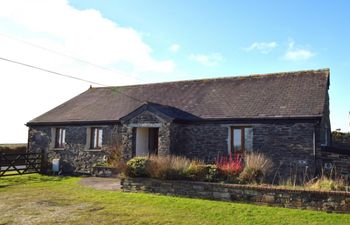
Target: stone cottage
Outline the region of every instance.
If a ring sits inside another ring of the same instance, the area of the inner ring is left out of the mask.
[[[254,151],[262,152],[273,160],[275,167],[286,169],[292,163],[308,167],[310,172],[314,169],[322,147],[330,144],[329,98],[328,94],[330,69],[304,71],[247,76],[241,76],[125,86],[92,88],[27,123],[29,130],[29,151],[45,151],[49,163],[54,158],[59,158],[64,172],[90,173],[93,165],[106,159],[110,153],[111,145],[121,149],[122,157],[126,160],[135,156],[162,155],[174,154],[203,160],[209,162],[214,161],[219,155],[238,154]]]

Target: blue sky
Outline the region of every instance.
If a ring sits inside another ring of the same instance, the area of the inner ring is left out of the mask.
[[[350,92],[349,88],[350,78],[348,72],[350,68],[350,23],[349,3],[345,1],[235,1],[157,1],[75,0],[32,0],[5,0],[0,2],[0,56],[81,78],[109,85],[118,85],[241,75],[326,68],[331,69],[330,104],[332,129],[340,128],[344,131],[349,131]],[[27,129],[23,124],[87,89],[90,84],[15,65],[4,61],[0,61],[0,83],[5,84],[0,90],[0,104],[12,108],[3,112],[0,124],[8,128],[0,131],[0,142],[25,142],[27,137]]]
[[[152,46],[154,56],[160,59],[170,57],[177,63],[178,77],[157,77],[156,80],[167,80],[186,79],[244,74],[327,68],[331,68],[331,83],[330,90],[332,129],[340,128],[349,130],[350,92],[350,44],[350,3],[346,1],[206,1],[140,1],[80,1],[74,0],[70,3],[79,9],[96,8],[105,16],[123,26],[132,27],[142,33],[144,40]],[[217,53],[223,57],[216,66],[204,66],[189,59],[191,54],[212,54]],[[286,59],[286,53],[293,42],[293,51],[304,50],[311,53],[311,56],[298,59]],[[266,52],[258,49],[246,50],[255,43],[271,43],[275,42],[277,46]],[[176,54],[169,53],[168,49],[174,42],[180,46]]]

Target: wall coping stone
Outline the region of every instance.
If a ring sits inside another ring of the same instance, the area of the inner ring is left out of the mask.
[[[186,183],[194,185],[210,185],[218,187],[227,188],[240,188],[252,190],[260,190],[269,191],[267,190],[276,191],[283,191],[291,193],[310,193],[322,195],[330,195],[343,196],[350,197],[350,192],[342,191],[322,191],[303,189],[294,189],[277,187],[269,186],[254,185],[236,184],[225,183],[211,182],[196,181],[182,180],[164,180],[151,178],[147,178],[139,177],[133,178],[127,177],[129,178],[122,178],[121,181],[122,182],[125,180],[135,180],[133,181],[151,180],[161,182],[183,183]]]

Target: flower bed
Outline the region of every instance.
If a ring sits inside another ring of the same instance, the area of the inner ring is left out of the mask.
[[[132,177],[146,177],[169,180],[179,180],[177,179],[200,181],[211,181],[209,182],[225,181],[233,183],[261,183],[262,180],[269,168],[267,165],[271,165],[270,161],[260,154],[251,154],[245,158],[244,163],[242,158],[229,156],[227,157],[218,157],[218,158],[215,164],[205,164],[201,161],[195,160],[190,160],[186,158],[178,156],[165,156],[161,157],[157,156],[145,157],[135,157],[127,162],[126,175]]]

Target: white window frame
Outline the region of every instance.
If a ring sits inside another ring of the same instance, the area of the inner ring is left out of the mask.
[[[86,142],[85,150],[88,151],[101,151],[101,148],[102,150],[104,140],[103,139],[104,132],[103,129],[106,126],[90,126],[92,127],[87,127],[86,138],[87,141]],[[97,129],[103,132],[99,132],[100,147],[99,145],[97,148],[93,148],[92,144],[93,140],[92,141],[93,135],[92,133],[94,129]]]
[[[66,143],[66,128],[64,127],[52,127],[51,130],[51,141],[50,145],[51,149],[58,150],[63,150]],[[59,131],[59,138],[60,140],[58,141],[59,145],[58,146],[56,145],[57,141],[57,131]]]

